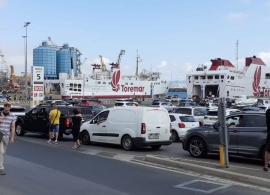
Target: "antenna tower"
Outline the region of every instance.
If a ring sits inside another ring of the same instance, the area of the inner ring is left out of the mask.
[[[138,70],[139,62],[142,62],[142,60],[138,54],[138,50],[137,49],[136,63],[136,76],[138,76]]]
[[[236,43],[235,54],[235,64],[237,68],[238,71],[238,44],[239,44],[237,39]]]

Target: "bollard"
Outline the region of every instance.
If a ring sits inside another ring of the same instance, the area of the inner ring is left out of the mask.
[[[219,149],[220,159],[220,164],[223,168],[225,165],[224,154],[224,150],[222,145],[219,145]]]

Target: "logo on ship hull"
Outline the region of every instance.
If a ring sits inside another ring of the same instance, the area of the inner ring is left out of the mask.
[[[254,73],[253,84],[253,95],[255,96],[259,96],[260,94],[260,88],[262,88],[258,85],[260,85],[261,73],[261,66],[257,67]]]
[[[144,88],[146,88],[142,86],[128,87],[124,85],[121,85],[121,88],[120,85],[117,83],[119,83],[121,74],[120,71],[121,70],[118,70],[114,72],[112,76],[111,85],[113,91],[117,92],[121,89],[122,92],[144,92]]]

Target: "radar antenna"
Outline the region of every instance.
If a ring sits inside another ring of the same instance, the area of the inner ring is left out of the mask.
[[[237,68],[238,71],[238,44],[239,44],[237,39],[236,43],[235,54],[235,64]]]
[[[139,62],[142,62],[142,60],[138,54],[138,50],[137,49],[136,63],[136,76],[138,76],[138,72]],[[152,65],[151,67],[151,73],[152,71]]]

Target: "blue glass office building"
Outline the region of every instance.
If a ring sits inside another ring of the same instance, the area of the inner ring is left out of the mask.
[[[59,48],[54,46],[48,45],[47,41],[43,41],[41,46],[38,47],[33,50],[33,66],[40,66],[44,67],[44,75],[45,79],[58,79],[59,75],[59,73],[64,73],[71,74],[71,59],[73,63],[73,67],[74,75],[77,76],[77,55],[76,51],[73,47],[69,47],[68,44],[64,44],[63,47]]]
[[[73,66],[73,70],[75,77],[77,74],[77,56],[76,51],[72,48],[69,47],[68,44],[64,44],[62,48],[59,49],[56,53],[56,70],[57,74],[62,73],[66,73],[71,74],[71,63]]]
[[[56,50],[52,49],[47,43],[48,42],[44,41],[41,46],[38,47],[33,50],[33,66],[40,66],[44,67],[44,75],[45,79],[56,79],[58,76],[56,70]]]

